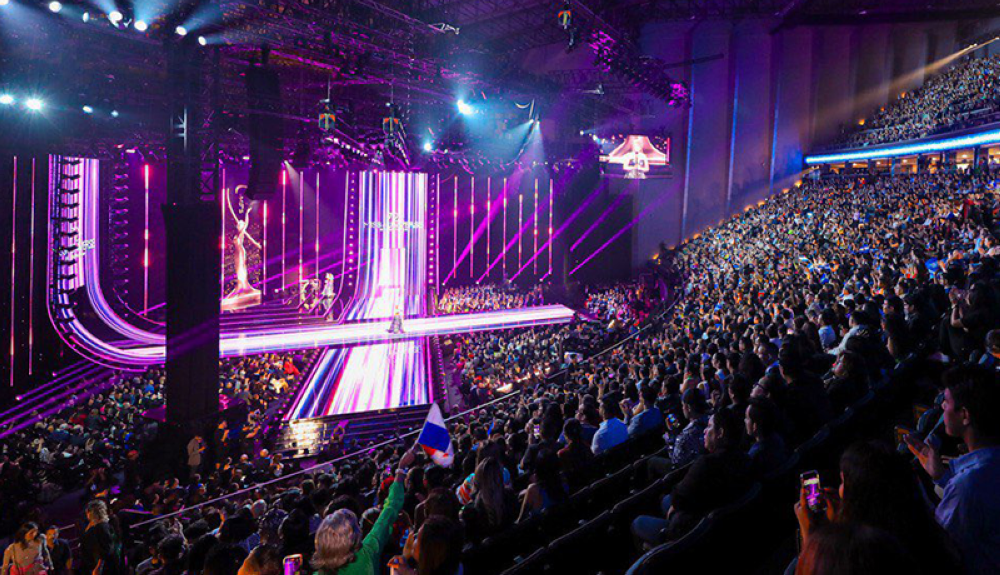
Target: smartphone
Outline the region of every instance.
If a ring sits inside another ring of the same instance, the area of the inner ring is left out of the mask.
[[[540,437],[540,425],[536,423],[533,428],[533,434],[536,439]]]
[[[812,512],[824,512],[824,501],[821,495],[821,487],[819,473],[814,470],[802,473],[800,477],[802,488],[805,492],[807,504]]]
[[[668,427],[671,429],[675,429],[680,425],[675,414],[668,412],[667,415]]]
[[[904,426],[899,425],[894,428],[895,433],[896,445],[905,445],[905,437],[913,433],[913,430]]]
[[[296,575],[302,564],[302,554],[293,554],[285,557],[283,562],[284,568],[284,575]]]

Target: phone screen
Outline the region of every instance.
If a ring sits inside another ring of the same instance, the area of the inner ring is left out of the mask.
[[[285,557],[283,562],[284,568],[284,575],[296,575],[302,564],[302,554],[293,554]]]
[[[807,505],[814,511],[821,511],[821,491],[820,478],[817,471],[809,471],[801,474],[802,487],[805,491]]]

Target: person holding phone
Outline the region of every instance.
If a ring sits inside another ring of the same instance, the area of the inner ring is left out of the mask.
[[[374,575],[379,572],[375,567],[388,540],[395,522],[403,506],[404,495],[404,483],[409,466],[415,461],[414,449],[410,449],[401,458],[381,512],[368,535],[362,538],[361,526],[355,513],[345,508],[325,517],[315,535],[315,551],[312,558],[312,566],[315,570],[315,575]]]
[[[921,573],[961,573],[959,560],[954,546],[942,528],[936,524],[914,472],[904,459],[887,443],[876,441],[862,441],[851,445],[840,458],[840,490],[821,487],[818,475],[813,472],[802,475],[799,501],[794,508],[799,525],[803,549],[807,548],[812,532],[828,523],[849,524],[863,524],[880,529],[897,538],[922,567]]]

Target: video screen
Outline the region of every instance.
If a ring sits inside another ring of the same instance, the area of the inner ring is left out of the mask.
[[[670,139],[666,137],[662,138],[653,138],[643,135],[630,135],[624,138],[610,138],[597,140],[602,152],[600,158],[603,173],[607,176],[638,180],[669,176]]]

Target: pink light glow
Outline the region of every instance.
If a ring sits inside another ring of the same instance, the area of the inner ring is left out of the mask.
[[[506,226],[508,201],[507,196],[507,178],[504,176],[503,183],[503,188],[502,192],[503,198],[503,233],[502,233],[504,249],[502,253],[502,275],[503,279],[507,279],[506,255],[507,247],[507,230]]]
[[[314,248],[315,252],[315,278],[320,279],[320,201],[320,175],[318,169],[316,173],[315,198],[315,243]]]
[[[519,202],[518,209],[518,227],[521,232],[519,232],[517,240],[518,244],[518,267],[522,267],[522,254],[523,252],[521,239],[523,230],[523,194],[519,192],[518,198]]]
[[[143,314],[149,309],[149,227],[150,171],[150,166],[144,163],[143,168],[144,192],[144,238],[143,261]]]
[[[282,194],[281,217],[281,260],[282,280],[281,285],[283,291],[286,287],[287,283],[287,271],[286,262],[287,258],[286,239],[287,238],[286,223],[287,191],[287,168],[283,168],[282,173]]]
[[[473,278],[473,272],[475,252],[475,240],[474,236],[475,232],[475,179],[473,175],[470,179],[470,264],[469,269],[470,273],[469,277]]]
[[[304,172],[299,174],[299,238],[298,259],[298,281],[300,284],[303,280],[304,267],[303,266],[303,258],[304,246],[303,242],[304,218],[304,181],[305,177]]]
[[[31,200],[30,205],[30,234],[29,257],[29,305],[28,310],[29,316],[28,329],[28,376],[32,375],[33,371],[33,329],[34,325],[33,314],[34,274],[35,260],[34,256],[35,234],[35,203],[36,159],[32,158]]]
[[[490,248],[491,241],[490,224],[494,216],[491,205],[491,176],[488,176],[487,181],[487,223],[486,221],[487,229],[487,244],[486,248],[487,252],[486,258],[487,264],[491,259],[491,246]]]
[[[552,239],[553,227],[552,223],[553,219],[553,207],[554,185],[551,176],[549,182],[550,183],[549,196],[548,245],[548,275],[552,274]]]
[[[538,249],[538,194],[538,178],[535,178],[534,191],[534,208],[535,214],[533,218],[534,225],[533,234],[533,251],[534,255],[537,255]],[[533,273],[537,276],[537,259],[534,260],[533,267]]]
[[[15,155],[13,164],[12,217],[11,250],[11,287],[10,312],[10,347],[9,351],[10,359],[10,387],[14,387],[15,334],[15,294],[16,262],[16,224],[17,202],[17,186],[18,182],[17,175],[18,159]]]
[[[262,217],[263,221],[262,228],[262,280],[261,286],[264,293],[268,293],[267,274],[266,276],[267,268],[267,238],[268,208],[268,204],[267,200],[263,200]]]
[[[220,242],[220,293],[225,293],[225,235],[226,213],[227,192],[226,183],[226,170],[223,166],[221,177],[220,206],[221,231]]]
[[[457,250],[457,225],[458,203],[458,177],[455,175],[454,180],[453,226],[453,270],[445,280],[445,284],[454,274],[454,268],[457,264],[458,253]]]

